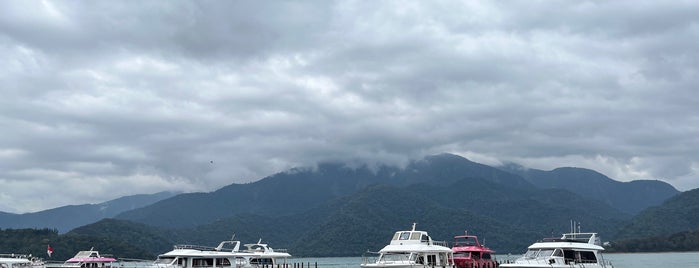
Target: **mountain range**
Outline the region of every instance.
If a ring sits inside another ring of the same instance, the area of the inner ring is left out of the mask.
[[[111,218],[123,212],[135,209],[152,204],[158,201],[172,197],[179,193],[167,191],[152,194],[142,194],[123,197],[108,201],[96,204],[71,205],[59,207],[38,212],[18,214],[12,213],[0,212],[0,228],[32,228],[39,229],[43,228],[56,229],[62,234],[74,228],[98,221],[105,218]]]
[[[162,253],[176,243],[193,243],[213,245],[235,233],[241,241],[255,241],[260,238],[277,247],[286,247],[296,256],[357,256],[368,250],[377,250],[389,241],[393,231],[408,229],[414,221],[420,229],[429,231],[432,237],[439,240],[450,240],[452,236],[468,231],[488,240],[488,245],[502,253],[518,253],[531,243],[545,236],[554,236],[566,231],[570,220],[582,221],[583,231],[597,231],[606,239],[620,237],[653,206],[660,206],[684,195],[665,182],[651,180],[626,183],[618,182],[592,170],[577,168],[561,168],[550,171],[533,170],[513,165],[493,167],[473,162],[457,155],[441,154],[414,161],[402,168],[387,166],[348,166],[341,163],[323,163],[314,168],[296,168],[267,177],[253,183],[229,185],[212,192],[179,194],[133,209],[125,210],[109,219],[88,222],[66,234],[133,245],[152,254]]]
[[[638,180],[627,182],[619,182],[593,170],[580,168],[568,167],[557,168],[550,171],[546,171],[535,169],[530,169],[514,164],[507,164],[499,168],[519,175],[537,187],[543,189],[566,189],[581,196],[601,201],[626,213],[634,215],[648,207],[658,205],[668,198],[679,193],[672,185],[656,180]]]

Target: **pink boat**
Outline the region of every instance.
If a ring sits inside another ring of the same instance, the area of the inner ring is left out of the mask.
[[[111,268],[117,260],[111,257],[105,257],[101,256],[96,250],[91,249],[88,251],[81,251],[77,253],[74,257],[67,260],[61,267],[80,268]],[[118,265],[114,265],[115,267]]]
[[[493,268],[498,267],[498,263],[493,257],[494,251],[479,243],[477,236],[469,235],[454,236],[455,241],[452,247],[454,263],[457,268]]]

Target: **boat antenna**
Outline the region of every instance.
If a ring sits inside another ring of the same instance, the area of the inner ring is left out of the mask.
[[[579,221],[577,224],[577,230],[578,228],[577,232],[580,233],[581,233],[581,225]]]
[[[415,231],[416,226],[416,222],[414,222],[412,226],[412,231]]]
[[[232,241],[233,241],[235,237],[235,232],[233,235],[232,233],[231,240]]]
[[[261,239],[260,237],[257,243],[257,244],[261,244]]]

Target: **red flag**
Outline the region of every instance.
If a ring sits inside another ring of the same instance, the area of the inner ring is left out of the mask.
[[[50,258],[52,253],[53,253],[53,249],[49,244],[47,247],[47,253]]]

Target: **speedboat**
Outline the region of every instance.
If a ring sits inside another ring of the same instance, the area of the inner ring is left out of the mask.
[[[586,233],[573,232],[564,234],[559,238],[545,238],[543,241],[532,244],[524,255],[513,262],[514,263],[501,264],[500,267],[532,268],[535,267],[552,267],[557,268],[584,267],[588,268],[595,267],[613,268],[612,263],[604,259],[601,252],[605,249],[601,245],[601,241],[597,233]]]
[[[478,267],[495,268],[498,264],[494,258],[493,260],[493,255],[494,251],[487,247],[479,243],[477,236],[465,234],[465,235],[454,236],[454,243],[452,246],[454,265],[458,268],[473,268]]]
[[[34,257],[30,255],[12,254],[0,254],[0,268],[40,268],[45,267],[44,263],[41,259]]]
[[[159,255],[155,263],[155,267],[160,268],[189,268],[224,267],[246,268],[269,267],[276,267],[279,265],[286,267],[286,259],[292,256],[284,250],[275,250],[266,244],[261,243],[261,240],[253,244],[244,244],[245,249],[240,249],[241,241],[227,240],[229,241],[222,241],[216,248],[194,245],[175,245],[172,251]]]
[[[421,267],[454,267],[452,250],[446,246],[446,242],[442,241],[433,241],[426,231],[415,231],[416,224],[414,223],[410,231],[397,231],[394,235],[390,243],[378,252],[378,257],[372,258],[363,257],[363,260],[360,266],[363,268],[406,268],[410,267],[414,268]]]
[[[73,257],[65,261],[61,267],[68,268],[109,268],[113,266],[116,267],[116,259],[112,257],[103,256],[99,254],[99,252],[94,250],[92,247],[89,251],[80,251]]]

